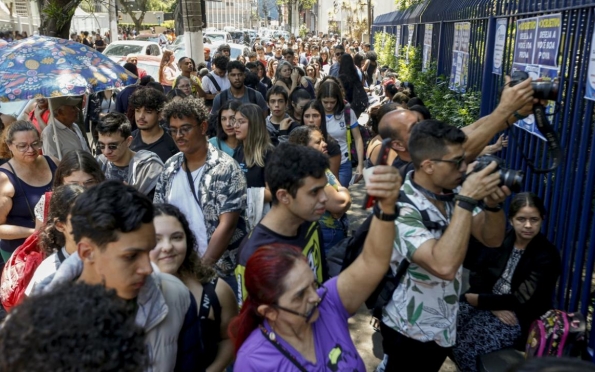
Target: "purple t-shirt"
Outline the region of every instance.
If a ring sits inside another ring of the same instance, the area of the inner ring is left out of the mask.
[[[365,371],[365,366],[355,347],[349,333],[348,320],[350,316],[342,303],[337,290],[337,277],[331,279],[324,284],[328,291],[326,296],[319,306],[319,317],[313,324],[317,364],[314,364],[307,360],[289,344],[277,335],[277,341],[308,371],[318,372],[335,371],[347,372],[356,371]],[[285,356],[262,334],[261,330],[257,328],[251,333],[238,352],[234,368],[243,371],[253,371],[257,372],[274,371],[292,372],[300,370]],[[263,325],[270,333],[271,327],[266,320]]]

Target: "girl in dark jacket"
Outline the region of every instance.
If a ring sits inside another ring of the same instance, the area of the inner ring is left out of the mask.
[[[509,212],[509,220],[512,226],[500,248],[472,247],[479,250],[470,275],[470,288],[460,305],[457,321],[457,341],[453,351],[454,359],[460,370],[467,372],[477,371],[477,362],[478,356],[515,345],[517,341],[526,339],[530,323],[552,308],[552,295],[561,270],[561,262],[558,250],[540,231],[545,214],[545,210],[542,200],[532,193],[520,193],[513,198]]]

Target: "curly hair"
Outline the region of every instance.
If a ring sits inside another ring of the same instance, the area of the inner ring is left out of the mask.
[[[186,217],[176,206],[169,204],[163,204],[159,203],[154,205],[154,217],[163,216],[170,216],[176,218],[182,226],[186,239],[186,254],[183,262],[178,269],[178,274],[180,278],[194,278],[203,284],[211,281],[216,275],[215,270],[209,266],[203,265],[201,260],[197,253],[198,246],[198,242],[194,234],[190,228],[189,223]]]
[[[12,143],[15,133],[23,131],[32,131],[36,133],[39,139],[39,134],[33,124],[27,120],[17,120],[5,127],[5,128],[2,134],[3,140],[0,144],[0,157],[5,159],[12,158],[12,154],[9,149],[8,145]]]
[[[114,290],[107,290],[101,285],[91,285],[79,282],[68,282],[48,293],[27,298],[13,310],[0,329],[0,371],[52,371],[105,372],[109,371],[142,372],[148,365],[148,355],[144,340],[144,330],[135,324],[135,319],[127,303],[118,298]]]
[[[136,89],[129,99],[129,104],[134,108],[143,108],[152,110],[157,111],[161,111],[166,103],[166,97],[164,93],[153,89]]]
[[[86,173],[92,177],[97,185],[105,180],[105,176],[98,163],[95,159],[89,152],[82,150],[73,150],[65,154],[61,160],[55,172],[54,179],[53,188],[56,188],[64,184],[64,178],[69,176],[78,171]]]
[[[197,99],[190,97],[169,102],[165,107],[163,111],[163,116],[169,127],[170,119],[173,117],[179,119],[186,117],[195,119],[198,124],[200,124],[207,121],[209,116],[209,111],[206,107],[203,99]]]
[[[290,134],[288,139],[288,143],[305,146],[308,146],[310,139],[311,134],[316,131],[322,135],[321,129],[314,126],[308,126],[304,125],[294,129]]]
[[[67,217],[73,204],[78,196],[86,190],[78,185],[65,185],[57,188],[53,191],[49,206],[47,221],[40,235],[38,245],[47,255],[50,255],[59,249],[65,246],[65,239],[64,234],[57,229],[56,224],[59,222],[63,224],[66,223]]]

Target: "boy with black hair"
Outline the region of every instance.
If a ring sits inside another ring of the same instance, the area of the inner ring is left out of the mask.
[[[214,98],[222,91],[228,89],[231,85],[226,73],[229,58],[223,55],[218,55],[212,58],[212,66],[214,66],[213,70],[209,72],[206,76],[202,78],[202,87],[205,93],[205,104],[208,106],[212,106]]]
[[[198,322],[198,310],[194,298],[182,282],[173,276],[153,271],[148,253],[156,246],[155,230],[153,223],[153,204],[148,198],[132,187],[115,181],[106,181],[88,190],[78,197],[70,212],[70,224],[77,247],[76,252],[63,261],[56,273],[35,287],[35,294],[53,291],[63,283],[77,281],[89,284],[99,284],[116,291],[118,297],[128,302],[128,306],[135,315],[135,323],[145,330],[145,343],[150,360],[149,364],[155,371],[192,370],[198,363],[195,356],[200,354],[199,332],[196,328]]]
[[[244,273],[247,262],[256,249],[264,245],[273,244],[288,244],[302,248],[304,256],[306,256],[317,281],[322,283],[327,277],[322,246],[322,235],[318,221],[326,210],[325,206],[327,199],[324,189],[327,183],[325,172],[329,165],[328,157],[322,153],[312,148],[294,144],[282,143],[273,152],[266,167],[265,178],[272,195],[272,208],[241,244],[238,255],[238,263],[235,271],[238,284],[238,299],[242,302],[247,295],[244,282]]]
[[[102,119],[97,127],[98,137],[99,137],[97,146],[101,153],[97,158],[103,172],[108,180],[116,180],[121,182],[125,182],[129,185],[133,186],[142,193],[152,197],[159,176],[163,170],[164,165],[160,158],[153,152],[145,150],[134,152],[129,147],[132,140],[130,124],[125,115],[118,113],[109,113]]]
[[[130,98],[129,104],[134,108],[136,122],[138,129],[132,132],[132,140],[130,144],[130,150],[135,151],[146,150],[155,153],[164,163],[173,155],[179,152],[174,140],[171,137],[160,125],[161,113],[166,102],[166,97],[164,93],[150,88],[136,90]]]
[[[287,107],[289,100],[287,90],[283,87],[275,84],[267,93],[267,104],[271,113],[266,119],[266,126],[271,138],[272,143],[276,146],[281,142],[287,142],[288,138],[290,132],[300,124],[295,122],[294,122],[287,113]]]

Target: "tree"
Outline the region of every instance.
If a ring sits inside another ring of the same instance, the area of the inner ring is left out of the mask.
[[[290,29],[293,29],[292,25],[293,9],[297,2],[298,15],[302,11],[311,9],[316,4],[317,0],[277,0],[277,4],[278,4],[280,9],[283,4],[287,7],[288,11],[288,22],[290,25]],[[280,22],[282,18],[280,11]]]
[[[120,11],[125,14],[128,14],[131,18],[137,30],[141,31],[146,12],[151,11],[167,11],[175,7],[176,0],[168,0],[164,1],[156,0],[137,0],[133,2],[129,1],[118,1]]]
[[[82,0],[38,0],[38,7],[40,10],[40,26],[39,31],[41,35],[49,36],[67,39],[69,38],[69,32],[72,18],[74,15],[76,8],[78,7]]]

